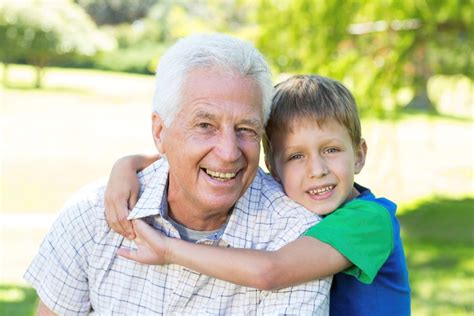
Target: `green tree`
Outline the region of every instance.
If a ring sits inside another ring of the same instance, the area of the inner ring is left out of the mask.
[[[114,42],[98,31],[96,26],[87,14],[77,5],[67,0],[59,1],[30,1],[25,0],[17,2],[7,1],[0,2],[0,44],[2,48],[0,52],[0,61],[7,65],[12,62],[22,61],[35,66],[36,70],[36,87],[41,87],[44,69],[50,61],[75,56],[92,56],[100,49],[113,46]]]
[[[428,79],[434,74],[464,74],[472,77],[472,54],[469,49],[472,45],[472,37],[468,37],[468,30],[472,29],[471,0],[444,1],[440,0],[414,1],[408,0],[362,1],[349,0],[345,1],[280,0],[282,1],[261,0],[257,18],[261,29],[257,44],[267,57],[277,72],[317,73],[333,77],[342,81],[355,93],[362,111],[381,114],[405,105],[408,101],[400,98],[400,92],[408,87],[413,97],[409,105],[429,109],[435,109],[428,97],[426,86]]]
[[[177,39],[195,32],[224,32],[233,33],[239,36],[247,37],[248,29],[251,29],[254,34],[254,25],[249,25],[249,17],[251,13],[256,11],[256,5],[254,1],[250,0],[204,0],[198,1],[176,0],[161,0],[151,9],[146,19],[146,23],[153,26],[161,31],[159,40],[172,42]]]

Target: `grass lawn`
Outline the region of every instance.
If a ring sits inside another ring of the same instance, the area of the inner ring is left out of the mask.
[[[402,228],[402,234],[409,270],[409,274],[412,291],[412,305],[413,315],[472,315],[474,311],[474,254],[473,250],[474,242],[474,198],[461,199],[437,198],[421,201],[406,209],[399,217]]]
[[[0,284],[0,315],[22,316],[35,315],[36,305],[36,293],[34,289],[24,286],[18,285],[4,284]]]
[[[28,66],[13,66],[10,70],[10,87],[0,89],[0,178],[0,211],[14,214],[43,212],[56,213],[69,195],[88,182],[107,175],[113,162],[119,157],[128,154],[153,150],[150,129],[150,107],[153,89],[153,77],[87,70],[49,69],[44,80],[45,88],[41,90],[31,89],[34,71]],[[460,120],[438,117],[414,116],[395,122],[363,119],[363,133],[369,145],[368,160],[362,174],[355,180],[374,190],[376,194],[389,197],[400,204],[399,212],[413,293],[413,315],[468,315],[474,313],[474,257],[472,253],[474,242],[474,167],[474,128],[471,111],[469,118]],[[31,315],[35,305],[34,291],[21,283],[21,274],[12,276],[2,259],[0,265],[0,304],[0,315]],[[6,249],[22,249],[22,255],[13,254],[10,267],[23,267],[35,252],[43,233],[24,231],[0,234],[0,254]],[[456,96],[457,103],[465,104],[466,99],[473,99],[471,83]],[[450,99],[439,91],[444,85],[436,82],[436,96],[445,109]],[[451,94],[458,86],[450,80],[448,87]]]

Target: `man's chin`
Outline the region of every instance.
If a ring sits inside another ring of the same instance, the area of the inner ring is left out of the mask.
[[[203,204],[208,206],[208,209],[213,210],[213,213],[218,213],[223,212],[230,211],[236,203],[240,197],[240,194],[234,193],[236,194],[221,196],[220,197],[215,195],[210,198],[206,199],[205,203]]]

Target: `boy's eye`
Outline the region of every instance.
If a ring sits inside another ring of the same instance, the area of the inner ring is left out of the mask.
[[[299,154],[294,154],[289,157],[288,160],[295,160],[302,159],[303,157],[303,155],[298,153]]]

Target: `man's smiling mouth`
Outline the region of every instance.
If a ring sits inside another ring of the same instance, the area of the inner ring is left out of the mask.
[[[225,173],[214,171],[207,169],[203,169],[210,177],[216,180],[223,182],[228,181],[234,178],[238,174],[235,172],[225,172]]]

